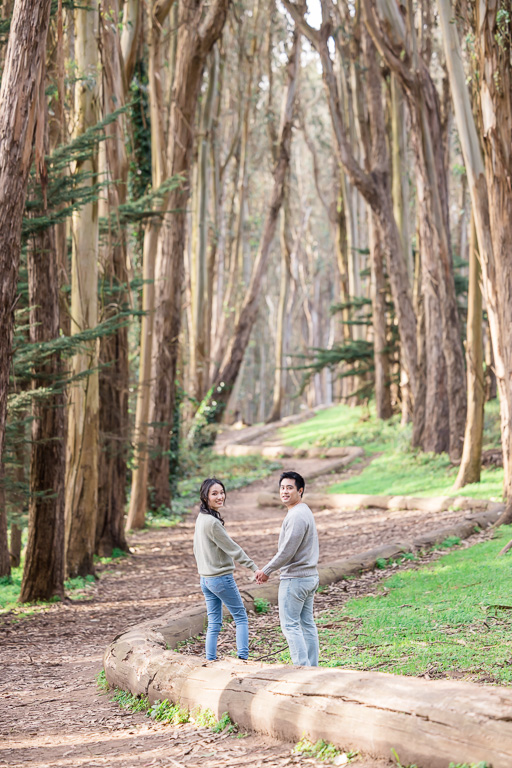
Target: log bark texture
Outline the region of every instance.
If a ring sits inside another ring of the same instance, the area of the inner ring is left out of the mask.
[[[55,352],[35,370],[34,388],[43,388],[53,384],[56,389],[43,400],[35,399],[32,408],[32,441],[30,465],[30,488],[28,540],[20,597],[20,602],[48,600],[55,595],[64,596],[65,446],[65,416],[66,396],[58,380],[64,375],[64,366],[59,353]],[[28,250],[27,259],[30,308],[30,340],[34,346],[58,339],[60,331],[59,284],[54,232],[53,226],[36,235]]]
[[[28,178],[32,156],[32,146],[39,107],[40,84],[42,76],[51,6],[50,0],[18,0],[14,6],[1,83],[0,98],[0,361],[0,462],[2,457],[7,407],[7,400],[18,273],[21,247],[21,229]],[[4,516],[0,514],[0,575],[9,574],[9,556],[7,544],[7,527]]]

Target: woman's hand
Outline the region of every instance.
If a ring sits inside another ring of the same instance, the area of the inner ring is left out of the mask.
[[[269,577],[261,570],[257,570],[255,573],[255,579],[258,584],[261,584],[267,581]]]

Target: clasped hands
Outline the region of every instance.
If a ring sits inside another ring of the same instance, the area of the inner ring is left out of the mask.
[[[269,577],[261,570],[257,570],[255,573],[255,579],[258,584],[261,584],[267,581]]]

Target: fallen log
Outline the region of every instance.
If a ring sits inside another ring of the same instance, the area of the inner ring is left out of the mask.
[[[158,619],[142,623],[115,638],[104,654],[105,674],[110,685],[148,697],[151,702],[167,699],[193,710],[199,707],[211,709],[219,719],[225,711],[242,727],[290,740],[298,740],[305,734],[313,740],[324,739],[345,750],[358,750],[389,759],[392,747],[405,762],[413,761],[421,768],[447,768],[449,762],[487,761],[495,768],[509,768],[512,763],[512,691],[502,688],[488,688],[457,681],[428,681],[379,673],[269,665],[229,660],[210,662],[172,652],[178,643],[203,631],[206,626],[206,609],[201,602],[185,611],[169,613]],[[441,542],[449,535],[468,536],[478,527],[484,528],[495,523],[499,510],[469,514],[462,523],[437,529],[414,539],[396,542],[319,567],[320,584],[333,583],[351,574],[374,567],[378,558],[391,558],[420,546],[434,545]],[[277,602],[278,582],[243,587],[240,591],[247,608],[254,611],[256,598]]]
[[[104,657],[105,674],[109,684],[148,697],[150,702],[167,699],[194,711],[198,708],[212,710],[218,719],[225,712],[242,727],[292,741],[299,739],[305,734],[314,741],[324,739],[345,750],[359,750],[376,756],[389,758],[394,748],[404,763],[414,762],[421,768],[447,768],[449,763],[486,761],[496,768],[509,768],[512,763],[512,691],[505,688],[484,688],[475,684],[456,681],[431,681],[379,673],[269,665],[229,660],[209,662],[167,650],[164,633],[153,630],[140,631],[136,628],[126,633],[109,646]]]

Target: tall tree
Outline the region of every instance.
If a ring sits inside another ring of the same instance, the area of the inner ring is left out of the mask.
[[[20,602],[50,599],[53,595],[63,595],[65,564],[64,558],[65,448],[65,410],[66,398],[59,380],[63,375],[63,365],[58,352],[53,352],[35,371],[34,388],[54,387],[54,391],[42,399],[34,399],[32,414],[32,440],[30,470],[30,487],[28,539],[20,598]],[[31,343],[36,346],[58,339],[60,333],[59,290],[58,268],[54,238],[54,228],[50,227],[35,235],[27,250],[29,287]]]
[[[182,1],[179,6],[175,75],[173,80],[168,130],[166,168],[168,177],[180,176],[182,180],[178,187],[169,193],[165,220],[159,236],[155,270],[155,304],[152,349],[152,372],[150,416],[151,430],[150,483],[153,489],[155,507],[170,507],[169,452],[176,400],[176,379],[181,323],[181,295],[183,283],[186,210],[190,187],[190,174],[194,136],[194,120],[204,67],[209,53],[222,33],[230,0],[215,0],[208,7],[205,0]]]
[[[277,162],[274,172],[274,181],[259,246],[249,284],[234,331],[212,388],[213,392],[212,399],[215,403],[212,416],[216,421],[220,420],[238,377],[244,356],[259,309],[258,301],[260,296],[263,277],[265,273],[283,199],[286,176],[289,170],[294,107],[299,65],[299,35],[294,32],[292,46],[288,57],[287,70],[287,82],[283,100],[278,142]]]
[[[303,16],[307,9],[304,3],[299,4],[288,0],[283,0],[285,7],[289,11],[298,27],[308,38],[320,56],[323,78],[335,136],[335,145],[340,165],[376,215],[381,229],[381,241],[386,260],[392,296],[396,312],[404,362],[407,368],[414,400],[418,384],[417,366],[416,320],[413,308],[411,291],[400,236],[392,210],[391,180],[389,155],[385,141],[378,142],[379,156],[371,158],[375,164],[370,172],[366,172],[357,160],[348,138],[341,105],[340,94],[329,48],[329,41],[337,25],[331,15],[331,6],[328,0],[322,0],[322,24],[320,30],[312,28]],[[385,126],[382,105],[370,98],[368,106],[372,116],[372,132],[385,137]]]
[[[143,528],[147,506],[149,463],[149,422],[151,391],[151,356],[155,300],[155,265],[159,234],[161,227],[161,217],[156,217],[149,220],[145,227],[143,248],[142,271],[143,284],[142,293],[142,316],[140,333],[138,382],[134,436],[134,464],[126,529]],[[152,5],[147,4],[149,101],[150,107],[151,155],[151,181],[153,193],[159,188],[165,178],[164,107],[162,88],[161,40],[162,26],[171,7],[171,3],[160,0],[156,0]],[[161,208],[165,210],[166,196]],[[175,68],[175,62],[171,61],[173,72]]]
[[[0,90],[0,337],[1,341],[0,386],[0,459],[1,463],[4,442],[9,374],[12,349],[13,319],[21,246],[21,228],[35,127],[40,111],[39,101],[51,4],[49,0],[15,0]],[[8,574],[10,570],[7,548],[7,527],[5,521],[5,506],[1,505],[0,513],[0,576]]]
[[[100,456],[98,471],[98,512],[96,524],[96,552],[103,556],[110,556],[114,548],[125,550],[127,546],[124,530],[124,513],[126,497],[127,448],[129,440],[128,393],[129,387],[128,332],[126,323],[122,321],[113,333],[100,339],[99,408]],[[101,146],[100,155],[104,168],[101,175],[109,184],[100,202],[99,215],[108,221],[108,230],[104,233],[99,251],[101,319],[113,318],[128,307],[127,241],[125,231],[117,222],[117,209],[126,202],[127,192],[128,162],[125,146],[126,118],[122,115],[106,127],[106,140]],[[104,117],[123,106],[126,99],[125,76],[119,31],[119,0],[104,0],[100,19],[100,29],[102,76],[102,113]]]
[[[96,339],[86,342],[72,361],[72,374],[76,378],[70,392],[66,470],[66,558],[68,574],[73,577],[93,573],[98,497],[99,396],[98,391],[98,356]],[[71,333],[76,333],[95,328],[98,323],[98,201],[91,201],[73,214],[72,235]],[[97,46],[98,24],[98,0],[92,1],[75,11],[75,57],[79,80],[75,85],[75,137],[79,136],[98,121],[98,50]],[[80,162],[80,170],[89,175],[86,184],[93,186],[97,172],[97,153]]]
[[[498,3],[475,5],[472,20],[475,43],[475,64],[478,74],[477,104],[483,155],[472,109],[463,67],[457,30],[449,0],[438,0],[442,31],[456,120],[465,163],[474,215],[482,270],[482,282],[492,341],[496,375],[500,396],[501,431],[504,471],[504,489],[507,505],[499,523],[512,522],[512,384],[510,374],[512,367],[512,275],[510,251],[505,245],[512,235],[512,198],[509,181],[512,171],[512,158],[508,128],[512,111],[510,44],[510,17],[508,13],[500,15]]]
[[[467,397],[468,401],[467,416],[463,450],[458,474],[454,486],[457,490],[467,484],[480,481],[484,417],[485,390],[483,362],[483,325],[481,279],[481,271],[474,219],[472,214],[469,253],[470,262],[469,267],[468,310],[466,344],[467,378]]]
[[[425,62],[418,48],[411,1],[408,5],[408,13],[406,21],[397,4],[380,0],[373,4],[367,0],[363,0],[365,23],[381,54],[403,86],[407,99],[411,121],[411,140],[415,157],[417,183],[420,250],[422,269],[422,288],[425,294],[425,306],[427,373],[426,409],[429,414],[421,440],[422,449],[432,451],[449,451],[453,460],[461,457],[466,411],[465,371],[453,274],[449,224],[448,189],[444,141],[438,94]],[[447,408],[449,416],[448,422],[444,416]]]

